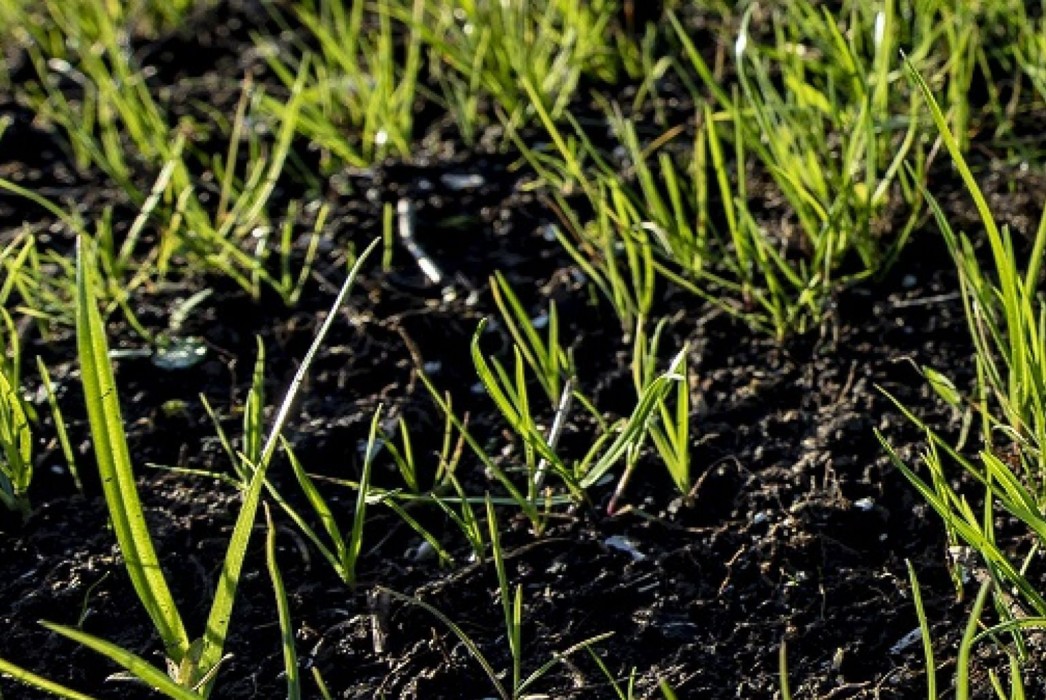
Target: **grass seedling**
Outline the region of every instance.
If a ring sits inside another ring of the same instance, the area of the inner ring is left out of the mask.
[[[360,554],[365,516],[369,504],[383,504],[395,512],[431,545],[442,561],[450,561],[450,555],[441,547],[436,539],[396,502],[397,493],[373,490],[370,485],[373,463],[379,452],[378,431],[381,424],[381,408],[372,417],[360,479],[355,482],[343,479],[328,480],[357,490],[357,503],[351,528],[346,533],[339,524],[325,497],[313,478],[306,470],[287,441],[281,441],[281,446],[314,516],[320,521],[320,532],[267,480],[265,486],[270,498],[279,505],[345,583],[354,585],[356,578],[356,565]],[[242,448],[237,451],[207,399],[201,396],[201,400],[213,422],[220,441],[233,466],[235,482],[242,488],[249,483],[264,447],[264,348],[259,339],[251,386],[243,408]],[[413,476],[413,460],[405,424],[401,422],[407,446],[405,451],[395,450],[394,454],[409,485],[413,483],[411,494],[417,496],[421,493]],[[390,444],[383,440],[382,447],[391,448]],[[199,476],[203,472],[191,471]]]
[[[498,582],[498,590],[511,662],[511,685],[506,686],[500,674],[471,637],[459,626],[439,610],[425,601],[383,588],[378,590],[401,602],[422,608],[438,619],[463,643],[470,654],[485,672],[499,698],[503,700],[522,700],[543,697],[525,692],[558,664],[563,663],[572,655],[582,650],[587,650],[592,653],[591,647],[610,637],[613,633],[604,633],[584,640],[558,653],[525,677],[523,675],[524,654],[523,639],[523,617],[524,605],[521,586],[512,587],[507,574],[505,553],[500,542],[500,532],[492,500],[487,496],[485,500],[487,527],[487,534]]]
[[[650,430],[650,422],[658,405],[662,404],[675,382],[687,383],[686,377],[679,372],[685,361],[686,348],[684,347],[670,362],[666,370],[655,377],[640,390],[636,405],[628,419],[621,424],[610,443],[593,462],[596,451],[595,446],[575,469],[582,477],[578,485],[586,489],[598,482],[616,463],[626,452],[637,451]]]
[[[349,584],[354,584],[356,579],[356,565],[361,551],[364,525],[368,506],[375,498],[370,489],[370,482],[374,459],[377,453],[376,439],[381,417],[380,406],[372,418],[359,481],[356,485],[357,497],[351,528],[345,536],[326,500],[290,449],[287,443],[283,444],[295,475],[311,507],[320,520],[329,540],[329,544],[324,543],[317,533],[305,524],[305,519],[292,510],[283,498],[277,498],[279,502],[326,559],[330,562],[341,579]]]
[[[565,465],[549,444],[548,438],[539,427],[533,417],[524,370],[525,364],[521,351],[514,345],[514,372],[511,378],[497,359],[486,360],[479,348],[479,342],[487,323],[485,319],[478,327],[472,342],[472,358],[478,375],[485,389],[512,430],[521,437],[523,445],[524,466],[529,484],[533,485],[539,460],[546,460],[553,472],[567,478],[568,488],[575,487]],[[536,495],[529,487],[527,501],[536,502]]]
[[[681,494],[687,495],[691,490],[690,467],[690,395],[691,389],[685,356],[681,356],[677,370],[682,379],[676,383],[675,392],[668,392],[657,404],[657,412],[649,428],[651,438],[663,463],[668,470],[674,484]],[[662,319],[648,339],[642,325],[637,332],[632,365],[633,380],[637,393],[641,396],[644,389],[653,383],[656,375],[655,364],[665,323]],[[668,399],[673,393],[674,407],[669,405]]]
[[[94,260],[81,241],[78,248],[77,267],[77,339],[84,392],[103,490],[115,533],[134,589],[164,644],[166,655],[175,668],[180,669],[190,658],[190,642],[161,568],[143,515],[127,444],[103,325],[93,292]],[[180,687],[194,687],[210,669],[205,667],[198,676],[194,668],[187,676],[173,678]]]
[[[545,339],[538,333],[538,320],[531,318],[501,272],[496,274],[491,280],[491,290],[502,321],[526,362],[536,376],[550,401],[557,403],[562,395],[563,382],[575,374],[572,361],[568,354],[561,346],[559,340],[559,319],[555,303],[550,301],[549,310],[540,316],[541,323],[547,330]]]
[[[0,502],[7,508],[27,517],[30,511],[28,492],[33,473],[32,448],[32,437],[29,420],[18,377],[19,339],[8,314],[0,308],[7,327],[7,333],[0,333],[0,339],[7,335],[11,361],[7,362],[4,355],[0,355]]]
[[[266,472],[305,376],[367,256],[378,243],[374,242],[357,260],[295,376],[275,418],[257,464],[253,464],[250,479],[243,490],[243,503],[236,520],[202,637],[190,641],[152,543],[139,498],[127,444],[103,324],[93,292],[94,259],[81,240],[77,256],[77,340],[83,386],[95,452],[109,514],[126,567],[136,593],[164,644],[167,660],[166,674],[125,649],[74,628],[45,623],[48,628],[98,651],[142,681],[173,698],[206,698],[211,693],[219,667],[224,659],[224,646],[245,554],[261,498]],[[19,671],[18,679],[33,684],[38,677]]]
[[[687,382],[680,368],[684,366],[685,349],[674,358],[665,373],[655,376],[649,371],[643,378],[643,384],[637,388],[639,394],[636,407],[629,418],[614,425],[600,422],[601,430],[582,459],[569,463],[563,460],[535,420],[530,404],[523,356],[517,345],[513,346],[514,370],[511,375],[498,360],[485,358],[478,345],[486,324],[486,320],[480,324],[472,340],[472,358],[478,375],[487,393],[523,445],[523,471],[527,474],[528,492],[525,498],[505,473],[497,469],[514,500],[530,514],[538,515],[534,505],[539,501],[535,486],[543,482],[546,469],[560,478],[573,499],[581,498],[585,489],[595,484],[627,453],[630,465],[638,456],[641,447],[651,428],[651,419],[663,404],[674,382]],[[676,425],[676,417],[672,417],[672,439],[665,434],[664,448],[674,443],[684,425]],[[682,469],[682,464],[677,458],[672,467],[678,471]],[[483,452],[482,456],[488,465],[493,466],[493,461]],[[533,522],[540,532],[540,522],[532,518]],[[541,478],[536,478],[540,468]]]
[[[304,467],[287,441],[281,440],[280,445],[314,515],[319,519],[325,539],[308,521],[268,480],[264,485],[271,499],[279,505],[345,583],[354,584],[356,565],[361,547],[365,514],[369,504],[380,500],[369,488],[374,459],[378,454],[377,433],[381,420],[380,407],[372,418],[360,480],[355,483],[337,479],[340,484],[349,484],[358,491],[357,505],[351,529],[347,532],[343,531],[322,493]],[[252,381],[243,409],[241,450],[236,450],[214,411],[205,398],[201,399],[213,422],[220,441],[233,466],[236,481],[242,488],[249,484],[264,451],[265,361],[264,347],[259,339],[257,345],[257,357],[252,376]],[[403,514],[408,521],[418,525],[409,515]]]

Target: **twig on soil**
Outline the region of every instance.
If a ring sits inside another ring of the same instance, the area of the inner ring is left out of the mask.
[[[961,292],[952,292],[937,295],[897,301],[893,303],[893,308],[905,308],[919,306],[935,305],[952,301],[961,298]]]
[[[573,398],[573,380],[568,378],[561,391],[559,404],[548,437],[548,446],[553,451],[557,448],[567,417],[571,410]],[[535,471],[533,483],[535,493],[541,490],[548,469],[548,461],[543,457],[539,462]]]
[[[424,275],[433,286],[440,286],[444,279],[444,275],[435,262],[421,247],[417,242],[414,236],[415,223],[414,218],[414,205],[409,199],[403,198],[397,202],[398,233],[408,251],[415,260]]]

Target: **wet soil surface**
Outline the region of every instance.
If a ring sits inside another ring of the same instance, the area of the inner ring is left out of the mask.
[[[928,389],[918,366],[942,369],[962,388],[971,378],[970,346],[950,258],[929,224],[886,276],[840,292],[824,328],[781,344],[767,339],[679,291],[659,290],[658,313],[670,319],[665,347],[686,347],[692,375],[694,488],[684,498],[651,454],[642,460],[613,516],[606,509],[617,480],[593,488],[585,505],[557,508],[540,537],[512,509],[498,509],[508,578],[522,589],[524,675],[583,641],[610,633],[591,647],[622,687],[633,672],[638,697],[655,697],[661,680],[682,698],[773,697],[779,684],[779,648],[786,641],[790,680],[798,698],[924,698],[924,664],[905,561],[918,571],[943,683],[947,684],[973,589],[960,601],[945,566],[946,543],[940,522],[886,457],[875,430],[913,461],[925,440],[883,392],[887,392],[940,430],[957,431],[957,416]],[[501,270],[535,317],[554,299],[577,362],[579,388],[611,417],[626,416],[635,400],[626,345],[611,309],[580,286],[573,261],[543,233],[555,213],[520,185],[528,176],[510,153],[452,143],[436,121],[428,134],[417,158],[331,176],[329,218],[316,268],[298,305],[289,309],[277,299],[252,299],[223,278],[177,280],[136,296],[136,309],[157,331],[165,328],[176,305],[200,288],[213,290],[180,329],[207,344],[207,360],[187,370],[160,370],[146,358],[121,358],[115,368],[142,496],[161,560],[191,633],[202,628],[240,500],[235,488],[217,479],[146,467],[171,465],[228,475],[230,466],[200,399],[204,395],[236,436],[260,336],[265,347],[270,404],[282,393],[321,320],[346,269],[347,254],[380,235],[383,205],[407,198],[416,206],[417,237],[454,282],[454,299],[425,286],[406,250],[397,249],[389,271],[371,263],[316,364],[287,436],[310,473],[357,480],[369,421],[377,407],[409,424],[424,478],[432,479],[444,421],[416,374],[423,365],[509,470],[518,458],[490,401],[472,390],[478,381],[467,352],[478,320],[494,311],[487,278]],[[420,598],[458,625],[499,673],[511,668],[494,563],[475,559],[459,529],[432,505],[410,511],[454,557],[442,567],[401,518],[382,506],[370,508],[355,584],[341,579],[276,506],[277,557],[289,594],[307,697],[319,697],[309,673],[317,668],[334,698],[485,698],[496,692],[465,644],[432,612],[382,591]],[[39,619],[78,626],[163,665],[161,647],[134,595],[106,520],[78,384],[71,331],[42,336],[34,323],[21,325],[26,357],[42,356],[52,371],[84,481],[83,493],[73,487],[42,392],[34,398],[40,419],[32,513],[25,522],[5,514],[0,531],[0,657],[100,698],[151,697],[142,686],[112,677],[117,667],[36,624]],[[214,698],[273,698],[286,695],[275,605],[264,558],[264,521],[256,527]],[[0,173],[92,213],[111,203],[123,231],[135,215],[97,172],[76,170],[57,135],[9,100],[0,106],[13,120],[2,140]],[[187,102],[200,74],[218,74],[229,84],[244,70],[250,30],[266,23],[253,5],[224,3],[181,33],[146,44],[143,55]],[[617,697],[590,654],[577,649],[527,690],[558,698]],[[4,242],[25,225],[55,251],[69,254],[72,235],[22,199],[0,196]],[[1036,220],[1042,193],[1009,192],[1000,183],[993,204],[1019,228]],[[356,497],[353,489],[322,481],[334,515],[348,528]],[[471,494],[497,490],[480,463],[466,455],[457,474]],[[294,505],[306,505],[287,463],[279,460],[271,469],[273,483]],[[564,431],[564,453],[579,457],[594,427],[577,418]],[[112,346],[131,350],[144,344],[115,314],[109,328]],[[390,461],[378,458],[373,482],[381,487],[402,485]],[[491,352],[503,351],[508,336],[495,329],[484,340]],[[479,175],[475,188],[453,190],[454,175]],[[963,198],[944,199],[952,215],[970,217]],[[39,695],[0,679],[10,698]],[[1042,679],[1031,678],[1028,696],[1046,694]],[[234,105],[236,90],[212,98]]]

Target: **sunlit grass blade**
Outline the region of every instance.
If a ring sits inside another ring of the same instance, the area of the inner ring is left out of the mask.
[[[0,673],[24,685],[39,689],[67,700],[97,700],[93,697],[68,688],[60,684],[38,675],[0,658]]]
[[[968,700],[970,694],[969,685],[971,666],[971,652],[979,627],[981,614],[991,592],[993,582],[991,578],[987,577],[982,584],[974,603],[962,638],[960,642],[956,661],[955,700]]]
[[[778,663],[779,685],[780,692],[783,700],[792,700],[792,695],[790,686],[788,666],[787,645],[783,640],[778,651],[779,665]]]
[[[442,545],[436,537],[429,531],[416,519],[412,516],[390,496],[386,498],[382,499],[381,503],[395,513],[413,530],[423,539],[437,556],[441,565],[446,565],[453,562],[453,557]]]
[[[353,516],[353,521],[346,547],[344,566],[347,580],[355,584],[355,571],[362,547],[363,534],[368,502],[370,495],[370,483],[374,459],[376,455],[375,443],[380,423],[382,409],[380,405],[373,415],[365,448],[364,461],[358,487],[356,505]]]
[[[926,683],[928,700],[937,700],[938,696],[936,688],[936,667],[930,630],[924,607],[920,588],[914,567],[910,561],[906,560],[913,602],[918,620],[926,665]]]
[[[504,552],[500,542],[500,532],[494,507],[488,496],[485,503],[488,532],[499,588],[506,633],[512,665],[512,686],[514,698],[518,692],[521,680],[522,668],[522,590],[519,585],[513,590],[508,580],[505,564]]]
[[[527,697],[524,693],[528,687],[532,685],[547,674],[556,664],[564,664],[570,666],[569,657],[580,651],[589,651],[594,657],[598,658],[590,647],[614,636],[614,632],[605,632],[580,641],[561,651],[554,652],[551,658],[536,669],[520,682],[516,690],[517,696],[524,698]]]
[[[178,684],[162,670],[154,666],[138,656],[117,645],[84,632],[75,628],[46,622],[40,623],[48,629],[79,643],[109,658],[148,686],[175,700],[200,700],[200,695]]]
[[[20,512],[24,518],[29,515],[28,491],[33,473],[33,466],[31,453],[32,441],[28,418],[23,407],[23,401],[19,393],[20,387],[11,383],[0,363],[0,502],[10,509]]]
[[[302,532],[328,561],[342,580],[347,580],[347,574],[344,568],[344,563],[347,559],[347,547],[340,528],[327,502],[288,443],[282,440],[284,452],[303,492],[313,511],[318,518],[329,539],[329,544],[321,540],[318,534],[305,520],[282,496],[277,496],[276,500],[285,510]]]
[[[307,372],[324,341],[351,289],[365,261],[380,242],[380,238],[372,242],[357,259],[295,375],[275,417],[258,463],[254,467],[251,479],[244,491],[243,504],[237,518],[229,543],[215,595],[207,621],[203,648],[200,658],[200,667],[204,672],[216,666],[221,660],[244,559],[256,517],[266,473],[305,377]],[[203,689],[209,692],[210,683]]]
[[[155,552],[142,510],[126,440],[105,330],[94,295],[94,260],[82,239],[78,239],[76,304],[77,342],[83,388],[95,453],[108,510],[126,567],[137,595],[162,639],[169,658],[179,662],[189,649],[189,640]]]

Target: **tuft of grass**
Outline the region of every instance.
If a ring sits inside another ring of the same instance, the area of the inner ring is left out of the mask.
[[[675,391],[668,390],[658,401],[649,428],[649,434],[660,458],[678,491],[686,497],[691,490],[690,435],[691,400],[692,387],[684,352],[672,362],[680,379],[675,384]],[[633,381],[637,392],[641,397],[645,388],[652,385],[656,376],[655,364],[666,322],[662,319],[648,338],[645,330],[641,327],[636,337],[632,366]]]
[[[445,102],[464,125],[463,135],[474,135],[479,127],[478,100],[491,99],[508,123],[517,127],[543,110],[557,120],[564,112],[584,75],[612,83],[623,69],[635,73],[638,67],[636,47],[612,26],[614,2],[575,3],[568,0],[527,0],[509,3],[458,1],[447,3],[428,3],[415,31],[421,31],[428,49],[429,62],[443,88]]]
[[[219,114],[211,124],[189,116],[174,123],[146,79],[147,73],[126,48],[130,18],[119,11],[118,5],[88,0],[67,3],[45,2],[40,15],[25,16],[24,46],[37,77],[25,86],[22,94],[41,121],[59,127],[79,168],[98,168],[140,210],[120,244],[116,244],[110,212],[101,218],[90,238],[95,242],[106,295],[135,324],[136,320],[127,300],[132,293],[190,265],[227,276],[257,299],[263,287],[275,290],[288,305],[296,302],[313,261],[326,210],[322,209],[301,256],[295,250],[289,222],[298,217],[298,203],[288,205],[283,226],[276,226],[268,214],[269,203],[291,152],[291,141],[298,135],[307,65],[292,77],[287,101],[279,104],[279,125],[273,127],[274,139],[262,133],[264,93],[247,78],[231,125]],[[192,143],[223,130],[229,141],[225,160],[197,155]],[[202,170],[221,186],[217,198],[211,198],[195,173]],[[240,141],[246,142],[246,168],[239,172]],[[80,235],[89,235],[80,225],[69,226]],[[38,193],[21,192],[41,204]],[[19,189],[5,182],[4,187],[16,193]],[[297,270],[291,260],[301,258]]]
[[[262,108],[281,122],[291,116],[297,132],[313,141],[326,155],[327,167],[344,164],[360,167],[368,166],[387,155],[409,156],[411,152],[415,105],[419,98],[418,86],[422,61],[421,31],[425,1],[370,3],[321,0],[317,3],[303,3],[294,8],[295,18],[305,29],[316,50],[299,39],[297,57],[287,57],[267,49],[270,67],[289,89],[300,91],[301,99],[291,114],[286,105],[271,98],[262,101]],[[303,87],[295,88],[301,76],[305,78]],[[277,16],[277,20],[287,26],[287,19]]]
[[[1046,464],[1042,453],[1046,440],[1046,307],[1040,291],[1042,259],[1046,246],[1046,210],[1025,258],[1009,230],[998,226],[973,173],[963,155],[961,140],[954,134],[930,87],[909,59],[906,63],[910,78],[926,102],[941,139],[981,219],[989,253],[988,262],[981,262],[969,237],[954,230],[932,195],[926,196],[958,270],[968,327],[975,351],[976,380],[972,397],[962,397],[942,373],[930,370],[926,375],[941,398],[955,406],[964,401],[980,420],[984,445],[975,459],[968,456],[894,399],[908,418],[925,432],[928,445],[920,458],[928,478],[899,457],[883,436],[879,436],[895,466],[905,475],[940,516],[952,538],[965,542],[980,556],[986,572],[958,659],[957,697],[969,696],[969,658],[983,604],[993,590],[1001,622],[996,631],[1006,630],[1017,646],[1018,658],[1012,663],[1011,684],[1016,698],[1022,695],[1018,663],[1026,652],[1021,630],[1035,626],[1046,613],[1046,597],[1026,576],[1027,567],[1046,542],[1046,521],[1042,514],[1046,499]],[[994,522],[1000,513],[1008,513],[1028,532],[1031,545],[1022,553],[997,541]],[[956,468],[984,490],[979,504],[956,487]]]

